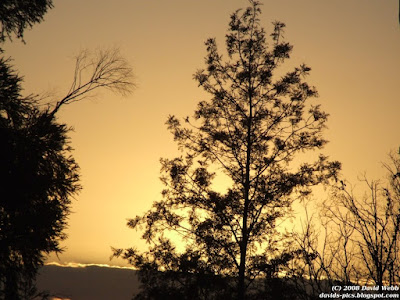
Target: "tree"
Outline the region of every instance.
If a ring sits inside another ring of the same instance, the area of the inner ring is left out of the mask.
[[[324,213],[324,208],[318,207],[319,217],[314,213],[310,216],[308,208],[311,203],[314,207],[316,204],[310,201],[305,207],[304,219],[302,220],[300,229],[294,229],[293,234],[295,241],[295,248],[299,254],[292,262],[290,266],[290,280],[293,284],[300,299],[317,299],[321,293],[330,293],[332,290],[332,286],[339,285],[344,286],[357,285],[361,286],[366,284],[361,272],[362,268],[355,249],[356,245],[353,243],[354,227],[349,226],[351,217],[349,213],[345,211],[338,211],[341,220],[331,218]],[[335,189],[341,183],[336,183],[333,185]]]
[[[0,188],[2,192],[2,197],[0,201],[0,295],[1,299],[18,299],[18,287],[24,287],[24,294],[31,294],[34,290],[31,279],[34,275],[42,257],[39,253],[34,253],[28,257],[30,242],[34,242],[33,247],[43,248],[46,242],[50,250],[54,245],[50,238],[39,238],[43,231],[38,225],[40,221],[36,220],[31,228],[25,226],[34,220],[23,219],[26,215],[16,212],[30,209],[26,205],[26,201],[19,202],[23,197],[22,185],[28,184],[27,189],[32,189],[34,182],[29,182],[33,171],[32,164],[38,157],[29,146],[41,147],[37,139],[29,140],[40,126],[32,126],[33,132],[27,131],[27,116],[31,116],[31,120],[38,120],[37,110],[35,109],[32,97],[24,98],[20,96],[21,88],[20,84],[21,80],[10,67],[6,58],[0,56],[0,138],[1,142],[0,153],[1,160],[0,175]],[[3,42],[14,33],[22,39],[25,28],[41,21],[46,10],[52,7],[52,1],[20,1],[6,0],[0,4],[0,42]],[[52,125],[49,131],[56,131],[59,139],[65,138],[64,128],[59,128],[58,133]],[[29,231],[34,232],[39,237],[34,240],[32,232],[26,241],[22,238]],[[60,211],[54,205],[47,208],[47,212],[59,213]],[[72,182],[71,188],[78,188],[73,185],[75,173],[69,178]],[[74,166],[74,160],[60,163]],[[37,199],[33,199],[33,208],[36,209]],[[15,180],[16,176],[20,176],[20,186]],[[48,165],[56,164],[59,156]],[[26,144],[21,143],[25,138],[30,142]],[[32,212],[31,217],[38,217],[36,212]],[[26,161],[27,172],[23,173]],[[37,187],[32,195],[38,193]],[[53,220],[49,220],[48,224],[52,224]],[[61,224],[53,224],[55,228]],[[4,53],[1,47],[0,53]],[[49,232],[54,228],[48,228]],[[17,247],[20,251],[14,251]],[[43,225],[47,220],[43,220]]]
[[[306,213],[307,217],[303,224],[301,231],[295,233],[296,245],[301,254],[296,259],[291,267],[293,281],[300,294],[304,295],[304,299],[315,299],[322,292],[329,292],[332,285],[356,285],[360,286],[372,283],[380,288],[384,285],[394,285],[400,282],[399,272],[400,268],[399,252],[400,224],[400,157],[392,153],[389,155],[390,163],[384,165],[388,173],[386,182],[375,180],[369,180],[364,176],[361,180],[367,188],[363,196],[356,195],[348,182],[341,180],[332,186],[332,193],[330,198],[323,203],[318,222]]]
[[[186,117],[184,126],[176,117],[170,116],[166,123],[183,155],[173,159],[161,159],[162,182],[167,186],[162,193],[162,200],[155,202],[149,212],[128,221],[128,227],[144,227],[143,237],[149,244],[149,250],[142,253],[134,248],[124,249],[114,249],[114,256],[122,256],[141,271],[144,288],[151,284],[143,275],[150,271],[165,277],[162,284],[168,288],[185,292],[195,276],[223,279],[217,289],[193,290],[190,295],[183,293],[183,298],[210,299],[226,298],[225,291],[229,292],[228,297],[264,299],[267,295],[256,294],[257,290],[262,288],[263,282],[277,278],[283,268],[293,257],[293,253],[285,251],[285,239],[278,231],[276,223],[287,215],[294,200],[310,193],[311,187],[334,178],[340,167],[339,162],[330,162],[323,154],[314,162],[301,164],[296,168],[295,156],[305,151],[320,149],[327,143],[322,134],[328,115],[317,105],[309,105],[309,100],[318,95],[315,89],[302,80],[310,71],[309,67],[302,65],[279,77],[279,68],[290,55],[293,46],[282,40],[284,24],[275,21],[271,44],[266,43],[266,33],[259,25],[260,5],[259,1],[250,1],[251,6],[243,11],[239,10],[232,14],[226,41],[228,59],[225,63],[218,51],[215,39],[207,39],[206,69],[197,71],[193,78],[211,96],[210,100],[200,102],[194,116],[195,122]],[[229,185],[224,193],[215,191],[212,180],[221,174],[229,178]],[[185,249],[179,252],[172,240],[180,236]],[[136,299],[152,299],[151,290],[144,290]],[[198,286],[207,287],[203,280]],[[173,237],[167,232],[175,232]]]
[[[32,98],[22,98],[20,94],[20,78],[13,73],[5,60],[1,59],[0,64],[1,92],[0,115],[1,165],[0,172],[2,197],[0,203],[0,297],[7,299],[18,299],[25,288],[32,285],[32,280],[44,259],[44,254],[53,251],[61,251],[59,243],[65,236],[62,232],[66,223],[66,217],[69,211],[70,197],[79,189],[78,180],[78,169],[74,159],[67,155],[70,150],[67,139],[68,128],[63,124],[59,124],[46,112],[39,112]]]
[[[94,56],[86,50],[77,55],[73,82],[67,95],[53,105],[49,103],[46,109],[41,109],[43,102],[38,96],[22,96],[21,79],[11,67],[8,59],[0,56],[0,189],[1,193],[0,204],[0,299],[26,299],[36,296],[47,296],[43,293],[37,293],[35,286],[35,278],[39,267],[43,265],[45,255],[51,252],[61,252],[60,241],[67,237],[63,231],[66,227],[72,198],[80,190],[78,166],[72,156],[68,136],[69,128],[57,120],[57,113],[62,106],[84,99],[100,88],[104,88],[124,94],[130,92],[134,86],[132,70],[116,49],[98,51]],[[0,43],[15,34],[19,38],[23,39],[24,29],[42,21],[44,15],[52,6],[52,0],[19,1],[5,0],[0,4]]]
[[[363,181],[367,188],[367,193],[362,197],[356,196],[353,191],[347,188],[347,184],[343,182],[342,186],[335,189],[330,203],[326,203],[326,217],[343,228],[348,228],[349,232],[348,240],[355,246],[350,253],[358,263],[357,273],[362,275],[365,281],[371,280],[380,287],[386,283],[390,285],[395,284],[399,282],[400,260],[399,256],[400,244],[400,160],[393,152],[390,156],[391,164],[383,164],[388,173],[387,182],[385,185],[381,181],[375,180],[370,181],[364,176]],[[343,239],[343,234],[339,235]],[[356,279],[352,276],[351,280]]]
[[[0,35],[0,42],[4,42],[7,37],[11,39],[12,34],[16,34],[17,38],[23,39],[24,30],[28,27],[32,27],[36,23],[40,23],[43,19],[44,15],[47,11],[53,7],[52,0],[2,0],[0,7],[0,24],[1,28]]]
[[[81,101],[89,96],[95,90],[99,88],[107,89],[111,91],[122,95],[126,95],[132,92],[135,87],[132,69],[127,61],[122,57],[117,48],[111,48],[109,49],[100,49],[93,53],[87,50],[82,51],[75,57],[75,68],[73,80],[70,88],[66,95],[61,100],[57,101],[55,105],[51,110],[51,114],[55,115],[62,106]]]
[[[97,55],[91,55],[87,52],[82,52],[76,59],[76,65],[73,82],[67,95],[53,105],[48,104],[45,110],[39,108],[39,99],[33,96],[21,97],[21,78],[16,75],[4,58],[0,58],[0,140],[2,141],[0,149],[1,164],[0,171],[0,187],[2,194],[0,205],[0,295],[6,299],[19,299],[25,295],[32,294],[34,289],[34,281],[39,267],[43,264],[45,255],[51,252],[62,252],[59,242],[67,237],[63,232],[66,226],[72,198],[80,188],[78,166],[72,156],[68,137],[69,127],[57,121],[57,113],[62,106],[81,100],[89,96],[91,92],[100,88],[106,88],[122,93],[129,93],[133,87],[131,68],[115,49],[98,51]]]

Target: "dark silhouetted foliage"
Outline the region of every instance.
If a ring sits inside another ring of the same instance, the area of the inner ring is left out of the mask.
[[[289,240],[277,231],[277,222],[289,215],[292,202],[308,194],[312,186],[327,182],[336,175],[340,167],[339,162],[330,162],[323,154],[314,162],[305,163],[294,162],[296,155],[306,151],[320,149],[327,143],[322,134],[328,115],[320,109],[320,105],[312,105],[309,100],[317,96],[315,88],[307,84],[303,79],[310,71],[309,67],[302,65],[283,75],[279,68],[290,55],[293,47],[282,39],[284,24],[275,21],[271,42],[267,42],[265,31],[259,26],[260,2],[250,1],[252,7],[232,13],[226,38],[227,60],[223,59],[219,53],[215,39],[207,40],[206,68],[197,72],[193,77],[210,96],[210,100],[200,102],[192,120],[186,117],[184,126],[174,115],[168,118],[167,125],[183,154],[175,159],[161,159],[162,182],[167,186],[162,193],[163,199],[153,204],[153,208],[143,215],[129,221],[127,226],[144,228],[143,238],[149,243],[150,250],[142,253],[134,249],[114,249],[114,255],[123,257],[140,270],[143,289],[136,299],[159,299],[151,294],[161,287],[164,292],[180,290],[184,299],[271,299],[267,289],[259,284],[260,280],[267,283],[283,275],[283,270],[296,253],[288,250]],[[221,174],[225,175],[228,187],[225,192],[216,191],[212,180]],[[189,297],[184,293],[198,276],[202,276],[196,292]],[[148,269],[162,274],[157,282],[149,274]],[[209,278],[224,279],[220,281],[212,280],[213,284],[204,284]],[[181,251],[175,248],[183,245],[185,249]]]
[[[36,292],[35,281],[38,270],[43,264],[46,254],[61,251],[60,241],[66,238],[64,231],[70,210],[71,198],[80,189],[78,167],[71,154],[68,137],[69,127],[57,121],[56,114],[62,106],[85,99],[93,90],[104,88],[124,94],[129,93],[134,86],[132,69],[120,55],[117,49],[97,51],[94,56],[87,51],[83,51],[77,56],[73,81],[68,93],[53,106],[48,104],[46,109],[41,108],[38,96],[22,97],[21,79],[11,67],[7,59],[0,57],[0,214],[0,299],[26,299],[36,297],[46,298],[46,294]],[[1,42],[15,34],[18,38],[22,38],[25,29],[41,21],[47,10],[52,7],[52,1],[47,0],[31,1],[6,1],[0,3]]]
[[[1,142],[0,151],[0,188],[1,192],[0,209],[0,295],[7,299],[20,299],[21,295],[26,294],[26,288],[32,285],[38,269],[42,264],[46,253],[62,251],[58,243],[66,237],[62,232],[66,224],[66,219],[69,212],[70,197],[79,189],[78,180],[78,168],[73,158],[69,156],[70,149],[67,137],[68,128],[63,124],[59,124],[49,112],[38,110],[32,98],[22,98],[20,91],[20,78],[13,72],[8,64],[4,59],[0,59],[0,138]]]
[[[11,39],[12,35],[15,34],[17,38],[23,39],[23,35],[26,28],[31,27],[35,24],[41,22],[47,11],[53,7],[53,0],[2,0],[0,6],[0,24],[1,28],[0,35],[0,41],[4,41],[7,37]]]
[[[24,295],[32,294],[35,289],[34,282],[38,269],[43,263],[46,253],[62,251],[58,243],[66,237],[64,232],[72,196],[79,190],[78,166],[70,154],[71,149],[69,145],[67,134],[69,130],[67,126],[57,121],[56,114],[62,106],[85,99],[93,90],[104,87],[123,94],[129,93],[134,86],[132,79],[132,70],[116,49],[98,51],[94,57],[87,52],[82,52],[76,59],[75,76],[71,87],[66,96],[52,106],[48,105],[46,110],[41,109],[37,98],[30,96],[25,98],[21,96],[21,80],[10,67],[5,58],[0,58],[0,157],[1,161],[0,170],[0,297],[4,294],[6,299],[18,299]]]

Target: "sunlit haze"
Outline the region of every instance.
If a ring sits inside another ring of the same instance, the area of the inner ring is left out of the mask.
[[[198,102],[208,97],[191,77],[197,69],[204,67],[205,39],[215,36],[220,50],[224,54],[225,37],[230,13],[249,4],[244,0],[214,0],[192,1],[185,0],[153,1],[124,0],[104,1],[56,0],[42,23],[25,33],[25,44],[17,40],[5,44],[6,54],[12,56],[14,66],[24,78],[24,93],[49,94],[49,100],[56,100],[68,91],[73,77],[74,63],[73,57],[83,49],[92,49],[118,47],[134,69],[137,87],[133,94],[124,97],[101,91],[95,97],[64,107],[59,115],[59,119],[75,129],[70,135],[73,154],[80,166],[82,190],[73,202],[67,233],[69,238],[63,242],[64,253],[49,258],[49,262],[66,263],[127,265],[123,260],[114,259],[110,262],[111,246],[125,248],[132,246],[144,247],[139,234],[126,227],[126,219],[134,217],[150,208],[152,202],[159,199],[162,185],[159,180],[160,158],[178,156],[179,152],[164,124],[169,114],[184,117],[192,114]],[[309,65],[312,69],[308,82],[317,88],[321,105],[330,115],[325,135],[330,142],[322,152],[343,163],[342,175],[355,183],[358,174],[365,173],[372,178],[381,177],[384,173],[380,166],[388,152],[400,146],[399,114],[400,60],[400,31],[397,0],[339,0],[331,1],[309,0],[263,0],[261,22],[269,33],[271,22],[277,20],[286,23],[285,39],[294,46],[292,57],[286,65],[289,69],[302,63]]]

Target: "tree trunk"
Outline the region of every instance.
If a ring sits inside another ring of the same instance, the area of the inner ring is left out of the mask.
[[[251,154],[252,142],[251,138],[252,122],[253,115],[252,100],[252,96],[249,92],[249,113],[247,129],[247,138],[246,161],[245,179],[244,188],[244,205],[243,216],[242,235],[242,239],[240,247],[240,251],[241,253],[239,271],[238,294],[238,300],[245,300],[245,291],[246,293],[245,281],[246,261],[247,255],[248,233],[248,229],[247,224],[248,214],[250,186],[250,174]],[[249,77],[249,88],[250,90],[251,82]]]
[[[5,299],[10,300],[17,300],[19,299],[18,292],[17,280],[15,272],[13,269],[8,269],[7,271],[6,269],[5,291],[4,289]]]

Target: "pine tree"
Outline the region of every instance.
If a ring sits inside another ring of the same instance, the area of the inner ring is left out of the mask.
[[[331,162],[321,154],[314,162],[300,163],[293,160],[302,152],[321,149],[328,142],[321,136],[328,116],[319,106],[308,103],[317,96],[317,90],[304,81],[311,68],[302,65],[283,75],[280,67],[290,56],[293,47],[283,40],[284,23],[275,22],[271,38],[271,43],[267,43],[266,33],[260,26],[260,2],[250,0],[251,6],[244,10],[239,10],[232,14],[226,39],[227,61],[219,54],[215,38],[207,40],[206,68],[196,72],[194,79],[211,96],[210,100],[200,102],[194,114],[194,120],[186,117],[184,125],[175,115],[168,118],[167,125],[182,152],[181,156],[174,159],[161,159],[162,181],[165,185],[161,200],[154,203],[152,209],[128,222],[129,228],[144,227],[143,237],[149,244],[150,249],[143,253],[135,249],[114,249],[114,255],[123,257],[140,270],[143,286],[142,292],[136,299],[155,299],[160,291],[180,299],[221,299],[234,298],[241,299],[260,298],[259,292],[265,293],[260,280],[273,280],[296,253],[285,251],[285,240],[277,229],[277,222],[288,215],[293,201],[309,194],[312,187],[335,178],[340,167],[339,162]],[[229,186],[225,192],[217,192],[212,180],[222,174],[229,178]],[[172,236],[167,232],[174,232],[180,236],[185,246],[184,251],[178,251],[174,242],[178,235]]]

